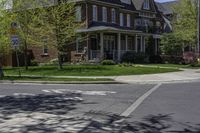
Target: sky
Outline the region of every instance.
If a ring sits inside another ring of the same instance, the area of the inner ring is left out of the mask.
[[[173,1],[175,0],[154,0],[158,2],[164,2]]]

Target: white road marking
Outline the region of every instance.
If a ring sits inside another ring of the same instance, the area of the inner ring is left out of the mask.
[[[138,99],[129,107],[120,115],[126,117],[127,117],[137,109],[137,107],[139,107],[143,102],[146,98],[147,98],[155,91],[163,84],[161,83],[158,84],[148,91]]]
[[[42,90],[43,92],[48,93],[54,93],[63,94],[64,92],[77,93],[84,95],[93,95],[106,96],[108,94],[116,94],[116,92],[110,91],[88,91],[76,90],[62,89],[56,89],[52,90]]]
[[[47,90],[42,90],[42,91],[47,93],[51,93],[51,91]]]
[[[35,96],[35,94],[29,93],[15,93],[12,95],[17,96]]]
[[[62,94],[63,92],[59,90],[51,90],[55,93]]]

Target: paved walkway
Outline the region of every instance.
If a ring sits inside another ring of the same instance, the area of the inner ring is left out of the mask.
[[[141,75],[125,76],[120,76],[115,78],[115,80],[119,82],[132,83],[150,83],[167,82],[171,82],[184,81],[188,82],[186,81],[200,80],[200,70],[194,69],[184,69],[183,71],[177,72],[164,73],[158,74]]]

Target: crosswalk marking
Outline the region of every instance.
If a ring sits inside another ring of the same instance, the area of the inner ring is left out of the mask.
[[[76,93],[84,95],[92,95],[90,96],[94,95],[101,96],[105,96],[109,94],[114,94],[117,92],[111,91],[89,91],[75,90],[61,89],[55,89],[57,90],[53,89],[51,90],[42,90],[43,92],[48,93],[54,93],[61,94],[69,92],[70,93]]]

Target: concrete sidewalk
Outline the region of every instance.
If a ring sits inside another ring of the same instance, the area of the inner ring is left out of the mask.
[[[125,76],[119,76],[114,79],[119,82],[130,83],[152,83],[169,82],[179,82],[196,81],[200,80],[200,69],[184,69],[183,71],[175,72],[165,73],[157,74],[141,75]]]

